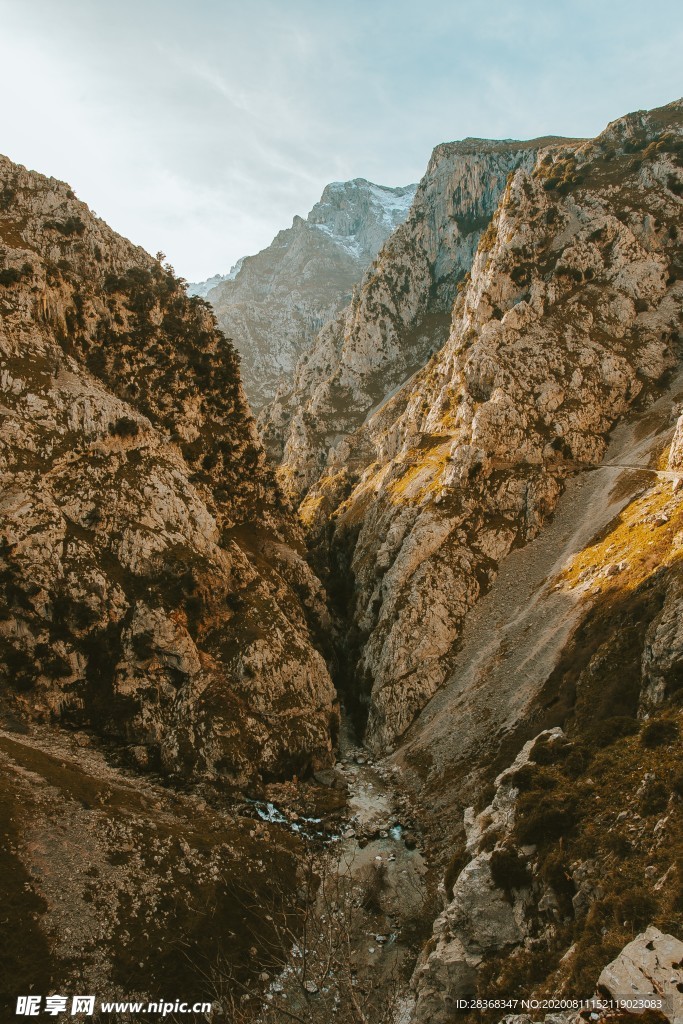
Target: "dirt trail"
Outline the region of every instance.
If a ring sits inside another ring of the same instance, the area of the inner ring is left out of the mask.
[[[671,406],[683,398],[683,373],[676,378],[657,401],[643,413],[614,429],[603,463],[570,479],[552,520],[532,543],[508,555],[490,592],[474,607],[467,620],[457,664],[451,678],[431,700],[407,733],[399,751],[389,760],[403,769],[408,788],[425,796],[436,812],[450,804],[453,815],[461,813],[453,800],[453,788],[443,782],[466,779],[468,761],[481,760],[481,747],[512,730],[532,704],[555,666],[590,597],[580,586],[571,592],[557,587],[557,574],[631,499],[658,476],[676,481],[678,475],[651,467],[652,456],[671,438]],[[462,799],[468,803],[472,795],[465,784]]]

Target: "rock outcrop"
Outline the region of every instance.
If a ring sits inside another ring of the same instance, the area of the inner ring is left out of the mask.
[[[459,283],[470,268],[481,234],[490,222],[505,187],[508,175],[519,167],[531,169],[543,140],[521,143],[471,139],[436,147],[407,220],[389,239],[355,291],[350,306],[323,328],[308,352],[302,356],[291,383],[283,383],[273,404],[260,415],[259,428],[272,457],[283,463],[279,472],[284,488],[299,501],[322,472],[331,449],[338,448],[336,463],[349,454],[339,440],[359,427],[366,417],[414,372],[422,367],[430,354],[440,349],[447,337],[452,307]]]
[[[457,1012],[457,999],[480,991],[480,972],[486,965],[487,957],[519,947],[531,934],[530,907],[541,900],[551,906],[553,901],[533,879],[526,859],[509,845],[514,824],[519,773],[529,765],[531,753],[537,741],[553,744],[562,741],[562,731],[555,729],[527,742],[511,766],[495,780],[495,794],[491,803],[476,818],[472,807],[467,809],[464,822],[466,831],[465,864],[455,880],[451,894],[441,891],[447,905],[434,923],[433,938],[415,972],[412,983],[416,993],[415,1019],[436,1024],[447,1024]]]
[[[127,746],[135,761],[170,773],[240,782],[255,775],[287,775],[328,761],[331,751],[335,696],[323,656],[312,640],[327,624],[324,593],[301,555],[297,530],[284,511],[264,459],[239,379],[237,358],[205,302],[188,298],[172,271],[107,228],[64,184],[25,170],[4,158],[0,161],[0,343],[2,394],[0,425],[1,588],[0,661],[3,709],[23,718],[91,727]]]
[[[225,278],[188,287],[189,294],[204,294],[214,307],[220,328],[233,340],[241,358],[242,381],[252,409],[257,412],[273,398],[282,379],[290,381],[296,364],[322,326],[349,302],[352,290],[388,236],[405,220],[417,186],[393,188],[376,185],[363,179],[330,183],[306,219],[296,216],[291,228],[280,231],[268,248],[241,260]]]
[[[608,431],[648,387],[652,388],[677,361],[681,324],[681,137],[682,103],[632,115],[615,122],[593,142],[541,150],[533,169],[519,167],[508,182],[494,218],[480,242],[469,282],[455,302],[450,337],[428,364],[329,457],[327,470],[302,503],[301,515],[324,546],[333,524],[330,557],[337,573],[350,573],[356,583],[349,612],[358,638],[351,673],[369,705],[367,740],[375,750],[389,750],[452,670],[464,618],[495,577],[499,564],[511,550],[533,538],[555,505],[567,476],[600,460]]]
[[[546,1014],[514,1014],[504,1017],[500,1024],[529,1024],[541,1020],[546,1024],[582,1024],[588,1014],[593,1021],[608,1021],[616,1019],[651,1019],[654,1015],[658,1020],[678,1024],[683,1018],[682,975],[683,967],[683,944],[678,939],[651,926],[626,945],[613,962],[607,965],[600,974],[596,992],[585,1000],[585,1009],[580,1013],[570,1009]]]
[[[658,928],[650,927],[625,946],[617,958],[603,969],[598,980],[598,989],[612,999],[629,999],[637,996],[645,998],[652,995],[662,997],[667,1003],[665,1014],[673,1022],[683,1019],[683,942],[673,936],[663,934]]]

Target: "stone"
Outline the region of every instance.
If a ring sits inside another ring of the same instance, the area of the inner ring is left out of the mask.
[[[598,989],[614,998],[631,998],[638,996],[658,995],[664,998],[665,1002],[662,1012],[674,1024],[683,1020],[683,941],[651,926],[624,947],[620,954],[602,970],[598,982]],[[636,1013],[644,1011],[631,1010]]]

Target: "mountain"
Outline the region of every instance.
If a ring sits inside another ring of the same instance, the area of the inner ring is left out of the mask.
[[[619,118],[595,139],[450,143],[437,147],[406,220],[381,247],[346,307],[320,333],[260,420],[270,457],[261,445],[240,380],[238,357],[204,300],[190,296],[170,268],[115,234],[61,183],[0,161],[0,777],[0,893],[6,929],[0,932],[0,992],[94,991],[118,1000],[177,990],[213,1003],[197,1019],[307,1024],[480,1024],[482,1012],[462,1005],[468,995],[489,1000],[489,1024],[583,1024],[574,1002],[592,997],[662,999],[656,1011],[592,1009],[596,1024],[679,1024],[683,998],[683,101]],[[349,229],[323,210],[323,228]],[[298,233],[331,236],[308,220]]]
[[[680,773],[681,768],[680,653],[680,425],[674,430],[681,407],[683,102],[622,117],[592,141],[537,143],[501,185],[493,218],[479,238],[474,259],[450,308],[444,343],[431,354],[391,324],[436,279],[411,246],[426,182],[420,186],[410,218],[385,247],[358,292],[370,292],[379,277],[404,283],[382,305],[359,299],[345,316],[341,346],[334,329],[310,351],[310,381],[301,367],[296,379],[309,404],[292,417],[281,473],[292,494],[304,494],[300,512],[342,618],[339,685],[368,745],[400,779],[430,855],[443,866],[443,909],[413,973],[410,1018],[416,1024],[447,1024],[462,996],[593,992],[601,971],[638,932],[653,924],[674,936],[683,928]],[[394,394],[386,390],[421,358],[425,361]],[[413,289],[409,261],[423,287]],[[635,946],[644,965],[645,940]]]
[[[388,188],[360,179],[329,184],[307,218],[295,217],[291,228],[279,232],[269,247],[240,261],[226,278],[189,286],[188,294],[204,294],[213,305],[220,328],[233,340],[241,358],[242,381],[252,408],[257,411],[273,398],[281,378],[290,378],[297,361],[324,323],[349,301],[352,290],[386,239],[407,216],[416,187]]]
[[[459,283],[469,269],[481,235],[493,215],[509,175],[520,165],[530,169],[544,140],[521,143],[471,139],[436,147],[407,220],[389,239],[366,272],[349,306],[324,327],[296,366],[292,380],[282,382],[273,403],[259,416],[259,429],[272,459],[281,463],[280,481],[291,497],[300,500],[324,467],[329,451],[358,426],[374,408],[423,365],[430,353],[439,349],[447,338],[451,310]]]
[[[234,280],[242,266],[243,259],[240,259],[231,269],[228,274],[224,275],[217,274],[206,280],[201,282],[187,284],[187,292],[188,296],[206,298],[209,292],[221,283]]]
[[[370,710],[367,738],[381,750],[394,743],[450,672],[465,614],[488,587],[506,553],[534,536],[555,505],[565,478],[579,467],[593,465],[603,456],[607,432],[648,386],[653,387],[676,362],[675,341],[680,324],[677,218],[681,207],[673,176],[680,121],[680,104],[659,113],[636,115],[613,124],[595,141],[560,145],[538,151],[533,167],[520,166],[507,183],[492,222],[480,241],[467,284],[454,302],[449,339],[421,370],[330,457],[330,467],[303,502],[302,517],[326,533],[330,507],[335,528],[333,547],[354,577],[353,620],[365,639],[355,673],[365,684]],[[362,332],[363,337],[378,328],[374,309]]]
[[[275,776],[329,760],[335,697],[324,659],[312,642],[318,616],[327,617],[321,587],[302,559],[300,534],[285,512],[265,462],[240,382],[237,357],[203,301],[189,298],[171,271],[110,230],[64,184],[28,171],[4,158],[0,164],[2,419],[2,509],[0,666],[4,709],[30,721],[57,721],[91,729],[124,745],[131,758],[174,775],[217,777],[238,782],[261,772]]]

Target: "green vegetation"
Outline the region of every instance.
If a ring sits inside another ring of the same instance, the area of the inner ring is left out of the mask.
[[[109,432],[113,435],[124,438],[129,437],[136,437],[139,433],[139,426],[138,422],[130,417],[124,416],[118,418],[115,422],[109,425]]]
[[[561,195],[566,195],[572,188],[581,183],[581,174],[579,170],[576,156],[573,154],[557,156],[554,160],[552,155],[547,153],[536,170],[536,175],[543,180],[543,188],[547,191],[554,191]]]
[[[21,268],[11,267],[0,269],[0,286],[10,286],[18,283],[25,278],[31,277],[33,273],[33,267],[29,262],[23,264]]]
[[[74,235],[81,236],[84,234],[86,226],[82,219],[74,214],[61,221],[51,219],[45,221],[44,228],[55,230],[66,237]]]
[[[645,724],[641,734],[641,741],[644,746],[650,749],[663,746],[668,746],[675,742],[679,739],[680,733],[679,727],[676,721],[669,719],[654,719]]]
[[[531,876],[527,860],[516,850],[508,845],[493,850],[490,861],[490,869],[492,878],[495,884],[510,896],[512,890],[526,888],[531,884]]]

